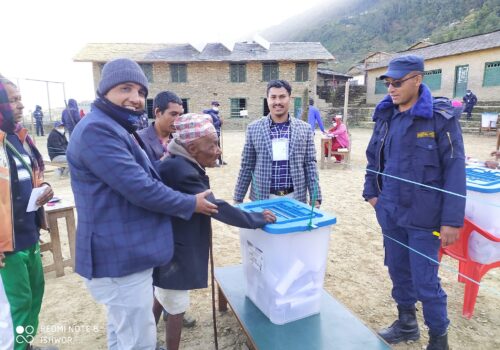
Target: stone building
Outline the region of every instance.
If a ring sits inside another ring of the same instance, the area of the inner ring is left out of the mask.
[[[178,94],[183,100],[185,112],[199,112],[210,107],[211,101],[217,100],[220,104],[221,115],[227,120],[231,118],[240,119],[240,111],[247,110],[249,119],[257,118],[268,113],[266,101],[266,85],[270,79],[283,79],[289,81],[292,86],[293,105],[290,110],[293,115],[301,108],[304,89],[308,87],[310,96],[316,96],[317,70],[319,62],[327,62],[335,58],[318,42],[281,42],[273,43],[239,42],[231,49],[220,43],[209,43],[200,51],[190,44],[111,44],[97,43],[87,44],[73,59],[78,62],[92,62],[94,86],[97,87],[103,65],[110,60],[121,57],[127,57],[136,61],[140,64],[150,83],[148,99],[148,113],[152,117],[152,100],[157,93],[163,90],[170,90]]]
[[[387,93],[387,89],[378,77],[385,72],[389,61],[394,57],[407,54],[414,54],[423,56],[425,60],[424,82],[428,85],[435,96],[442,96],[461,99],[465,93],[466,89],[471,89],[477,96],[480,101],[500,101],[500,30],[488,33],[450,41],[438,44],[427,43],[423,45],[419,43],[407,50],[390,55],[376,63],[368,64],[367,71],[367,103],[376,103]]]

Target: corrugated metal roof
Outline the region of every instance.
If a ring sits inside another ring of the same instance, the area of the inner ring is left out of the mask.
[[[86,45],[73,59],[79,62],[104,62],[121,57],[126,57],[141,62],[188,62],[213,61],[325,61],[334,59],[333,55],[327,51],[320,42],[288,42],[270,43],[269,50],[254,42],[240,42],[235,44],[232,51],[220,43],[211,43],[206,45],[201,53],[189,44],[162,44],[128,43],[119,44],[115,43],[91,43]]]
[[[222,44],[220,43],[210,43],[206,45],[201,53],[198,57],[202,60],[206,59],[210,59],[212,57],[218,57],[220,58],[227,57],[231,54],[231,50]]]
[[[339,76],[348,78],[352,78],[352,75],[347,74],[333,71],[333,70],[326,68],[318,68],[317,71],[318,74],[326,75],[331,76]]]
[[[396,53],[391,56],[386,58],[375,64],[370,64],[367,70],[371,70],[388,66],[389,61],[393,58],[407,54],[411,54],[423,56],[425,60],[455,55],[492,48],[500,47],[500,30],[494,32],[483,34],[473,36],[433,45],[421,48],[403,51]]]

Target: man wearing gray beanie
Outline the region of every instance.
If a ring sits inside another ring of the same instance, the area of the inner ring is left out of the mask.
[[[140,137],[136,134],[137,122],[144,111],[148,87],[148,81],[139,65],[130,59],[119,58],[105,64],[97,91],[97,97],[91,108],[91,112],[76,125],[68,148],[67,155],[78,218],[76,249],[76,272],[82,276],[89,291],[97,302],[106,305],[108,320],[108,348],[115,350],[150,350],[156,347],[156,328],[153,313],[152,273],[153,267],[168,264],[173,254],[171,215],[187,220],[196,212],[210,215],[217,212],[217,207],[205,199],[209,191],[193,195],[182,194],[164,185],[155,167],[148,157]]]
[[[104,96],[114,87],[119,84],[125,82],[134,82],[142,86],[147,94],[148,87],[148,83],[147,79],[139,65],[134,61],[124,58],[120,58],[109,62],[102,68],[101,80],[99,83],[98,92]]]

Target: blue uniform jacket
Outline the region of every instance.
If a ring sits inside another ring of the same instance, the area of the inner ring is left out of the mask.
[[[429,89],[422,83],[419,93],[419,99],[409,112],[414,121],[404,130],[398,130],[404,135],[400,150],[401,154],[400,174],[402,178],[462,195],[466,193],[464,146],[459,122],[460,110],[451,106],[451,101],[446,98],[433,98]],[[399,188],[398,200],[395,218],[399,226],[421,229],[439,229],[442,225],[460,227],[464,224],[465,199],[460,197],[407,182],[401,181]],[[368,162],[363,194],[365,200],[377,197],[383,190],[381,176],[373,171],[384,173],[383,147],[393,113],[394,106],[388,94],[376,107],[373,117],[375,124],[373,134],[366,151]]]
[[[194,212],[196,200],[193,195],[182,194],[164,185],[145,153],[130,134],[115,121],[98,109],[94,107],[91,113],[81,120],[75,128],[67,152],[67,157],[71,173],[71,182],[78,214],[78,224],[76,238],[76,271],[85,278],[112,277],[120,277],[168,263],[173,256],[173,241],[170,215],[189,219]]]

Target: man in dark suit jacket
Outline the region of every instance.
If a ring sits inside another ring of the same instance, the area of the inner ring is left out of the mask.
[[[183,315],[189,305],[189,289],[207,288],[208,272],[208,258],[211,239],[211,224],[209,215],[194,214],[188,221],[182,218],[173,218],[172,222],[174,234],[174,257],[169,264],[155,269],[154,274],[155,296],[168,313],[166,332],[167,349],[175,350],[179,347]],[[175,119],[176,136],[168,147],[170,156],[161,163],[159,169],[162,180],[171,188],[187,193],[196,193],[210,188],[209,179],[205,171],[205,167],[214,167],[221,151],[218,145],[218,139],[216,131],[209,116],[196,114],[187,114]],[[212,216],[218,220],[230,225],[253,229],[262,227],[268,222],[274,222],[276,219],[273,213],[267,210],[262,213],[248,213],[236,208],[222,200],[217,200],[211,195],[209,199],[218,205],[218,213]]]
[[[205,200],[209,192],[189,196],[173,190],[161,183],[159,175],[144,150],[144,145],[135,131],[137,122],[144,110],[148,84],[146,77],[137,63],[128,59],[116,59],[105,64],[92,110],[75,128],[66,153],[72,176],[71,182],[78,214],[78,223],[76,239],[76,272],[83,276],[87,287],[95,300],[106,305],[108,317],[108,348],[124,350],[154,349],[156,345],[156,327],[152,312],[153,296],[151,292],[153,267],[167,264],[173,256],[173,245],[171,223],[172,216],[188,219],[196,212],[210,215],[217,212],[215,205]]]
[[[150,156],[152,156],[155,161],[157,161],[163,158],[167,155],[167,146],[172,138],[175,131],[174,124],[175,118],[183,114],[182,100],[174,93],[170,91],[163,91],[157,94],[153,102],[153,112],[155,116],[155,120],[151,125],[137,132],[143,141]]]

